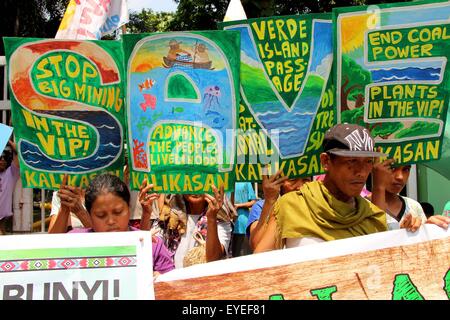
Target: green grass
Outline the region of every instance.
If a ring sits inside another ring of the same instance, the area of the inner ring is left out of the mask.
[[[265,78],[263,70],[255,68],[241,62],[241,79],[245,94],[250,104],[254,104],[278,100],[278,99],[272,90],[267,79]]]

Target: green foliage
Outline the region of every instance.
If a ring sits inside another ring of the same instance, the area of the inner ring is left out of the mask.
[[[365,124],[363,120],[364,118],[364,108],[355,108],[357,109],[347,110],[342,112],[341,115],[341,122],[344,123],[352,123],[360,125],[365,126]]]
[[[342,69],[346,71],[349,75],[348,80],[349,81],[344,90],[348,88],[355,87],[349,92],[348,99],[351,100],[355,100],[357,95],[360,94],[364,95],[364,87],[372,82],[371,75],[369,71],[364,69],[351,58],[346,55],[342,55]],[[343,79],[344,83],[348,79]]]
[[[230,0],[163,0],[178,3],[177,13],[166,13],[162,12],[156,13],[151,10],[144,10],[140,13],[130,12],[130,21],[127,25],[127,31],[133,33],[184,30],[217,30],[217,22],[222,22]],[[6,36],[33,37],[51,38],[55,36],[69,0],[1,0],[0,5],[0,10],[3,14],[0,23],[1,37]],[[351,0],[347,1],[337,0],[298,1],[294,0],[241,0],[248,18],[262,17],[266,16],[310,13],[331,12],[333,7],[347,6],[367,4],[376,4],[390,2],[401,2],[406,0],[385,1],[381,0]],[[4,56],[4,47],[0,46],[1,50],[0,54]]]
[[[281,15],[290,15],[299,14],[318,13],[331,12],[334,7],[351,6],[369,4],[377,4],[389,2],[395,2],[410,1],[408,0],[389,1],[377,0],[371,0],[367,1],[363,0],[318,0],[314,1],[308,0],[303,1],[295,0],[241,0],[241,2],[248,18],[254,18]],[[181,0],[180,3],[184,1]]]
[[[178,5],[176,13],[173,20],[169,23],[169,29],[173,31],[196,30],[217,30],[217,23],[222,21],[229,3],[229,0],[177,0]]]
[[[54,38],[58,29],[69,0],[2,0],[0,3],[0,12],[3,13],[0,22],[1,37],[5,36]],[[0,46],[1,50],[0,55],[4,55],[4,47]]]
[[[392,1],[380,0],[318,0],[314,1],[308,0],[304,1],[294,0],[240,0],[245,11],[247,18],[255,18],[282,15],[331,12],[334,7],[352,6],[356,5],[388,3],[399,2],[406,2],[410,0],[396,0]],[[179,4],[174,19],[170,24],[169,30],[213,30],[217,29],[217,23],[223,21],[224,16],[230,0],[172,0]]]
[[[140,33],[163,32],[169,30],[169,25],[174,18],[174,14],[165,12],[155,12],[150,9],[142,9],[142,12],[131,12],[129,15],[129,21],[127,25],[126,24],[127,33]]]
[[[386,139],[392,134],[404,127],[404,125],[400,122],[384,122],[386,123],[381,123],[373,125],[372,128],[371,133],[373,137],[377,137],[377,136],[383,139]]]
[[[398,138],[411,137],[422,136],[426,135],[437,134],[439,129],[439,125],[440,124],[421,121],[416,121],[418,122],[414,122],[410,128],[406,128],[397,133],[395,137]]]

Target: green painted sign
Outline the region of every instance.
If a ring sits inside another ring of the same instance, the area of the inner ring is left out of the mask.
[[[127,68],[128,130],[130,158],[131,189],[138,189],[145,177],[153,185],[156,192],[171,193],[211,193],[213,184],[217,187],[224,186],[226,191],[234,190],[234,169],[236,149],[235,131],[237,120],[239,77],[239,33],[231,31],[211,31],[209,32],[182,32],[132,35],[124,35],[123,43]]]
[[[261,181],[264,166],[270,164],[269,174],[281,167],[284,174],[291,177],[310,176],[321,172],[319,155],[324,132],[335,124],[334,99],[334,90],[330,75],[332,60],[332,31],[331,14],[315,14],[252,19],[222,23],[221,27],[227,30],[236,30],[241,32],[241,103],[239,113],[239,124],[236,175],[237,181]]]
[[[21,174],[23,186],[58,190],[64,173],[69,173],[68,185],[86,187],[92,177],[105,170],[123,177],[124,116],[123,59],[120,42],[111,41],[80,41],[16,38],[4,38],[9,74],[9,84],[11,95],[12,115],[19,154]]]
[[[450,24],[445,22],[450,14],[450,4],[446,2],[427,2],[420,2],[363,7],[339,8],[333,10],[335,35],[336,91],[339,121],[361,124],[370,130],[378,146],[398,163],[417,163],[440,159],[443,135],[449,102],[450,68],[447,62],[450,52]]]

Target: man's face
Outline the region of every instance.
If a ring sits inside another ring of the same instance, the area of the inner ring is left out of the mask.
[[[336,190],[331,190],[336,192],[344,197],[354,197],[359,195],[364,187],[369,174],[371,173],[373,166],[373,157],[352,157],[332,156],[322,152],[321,157],[322,164],[327,172],[328,179],[334,188]]]
[[[404,166],[400,166],[392,168],[392,172],[391,181],[389,185],[387,186],[386,190],[390,193],[396,194],[400,193],[405,186],[408,180],[410,173],[411,166],[410,165],[406,165]]]

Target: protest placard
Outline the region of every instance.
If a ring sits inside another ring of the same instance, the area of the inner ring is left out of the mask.
[[[24,235],[4,236],[0,238],[0,300],[111,300],[154,299],[153,279],[152,240],[149,232],[119,232],[115,233],[85,233],[37,235]]]
[[[310,176],[321,172],[319,156],[324,132],[335,124],[334,99],[334,91],[330,75],[332,63],[332,26],[330,13],[261,18],[226,22],[219,24],[226,30],[236,30],[241,32],[241,103],[239,113],[239,128],[237,154],[236,181],[261,181],[264,166],[270,164],[269,174],[281,167],[285,175],[292,177]]]
[[[227,31],[212,31],[208,32],[184,32],[130,35],[124,35],[124,49],[128,75],[128,133],[129,137],[131,188],[138,189],[144,178],[153,184],[155,192],[188,193],[200,193],[211,192],[212,185],[230,190],[234,189],[234,177],[236,112],[239,99],[239,33]]]
[[[78,41],[20,38],[5,38],[5,45],[9,71],[8,81],[11,94],[12,118],[14,125],[23,186],[48,189],[58,189],[64,173],[69,173],[68,185],[86,187],[92,177],[102,171],[109,171],[119,176],[123,177],[124,115],[124,107],[123,72],[121,43],[112,41]]]
[[[403,229],[304,246],[297,248],[279,250],[230,259],[174,270],[159,277],[155,284],[156,299],[170,299],[174,297],[182,299],[244,300],[248,299],[269,300],[317,299],[321,300],[342,299],[419,300],[428,299],[450,299],[450,293],[450,232],[434,225],[425,225],[413,234]]]
[[[449,101],[449,66],[447,62],[449,55],[450,26],[448,20],[450,9],[449,2],[424,1],[420,2],[340,8],[333,9],[333,19],[335,30],[336,95],[337,99],[338,121],[361,124],[370,130],[378,146],[399,164],[417,163],[440,159],[443,135]]]

